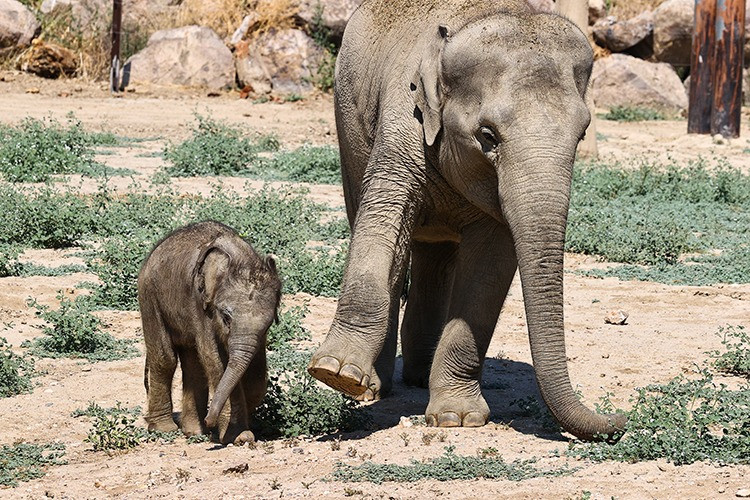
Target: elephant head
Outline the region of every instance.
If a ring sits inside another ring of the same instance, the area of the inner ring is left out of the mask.
[[[556,15],[499,15],[482,18],[459,27],[441,26],[427,48],[411,86],[428,153],[447,182],[467,200],[497,220],[509,226],[514,242],[522,283],[533,362],[541,394],[554,416],[566,430],[583,439],[610,438],[621,432],[626,421],[623,415],[597,415],[584,406],[573,392],[567,369],[563,325],[563,254],[572,172],[576,149],[591,119],[584,100],[593,61],[592,49],[583,33],[569,21]]]
[[[281,289],[274,258],[270,256],[258,260],[255,254],[237,253],[236,246],[226,243],[221,236],[200,254],[193,275],[196,296],[207,316],[214,325],[211,330],[218,333],[219,343],[226,348],[227,362],[225,370],[214,393],[205,422],[208,429],[216,426],[218,417],[231,393],[235,388],[255,356],[265,356],[266,338],[267,331],[274,320],[278,321],[277,310],[280,299]]]

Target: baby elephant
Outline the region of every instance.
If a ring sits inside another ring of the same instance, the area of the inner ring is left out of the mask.
[[[146,351],[144,379],[148,401],[147,421],[149,430],[172,431],[178,429],[172,418],[172,382],[178,359],[182,368],[183,387],[181,429],[186,436],[201,434],[218,426],[219,440],[223,443],[251,441],[255,438],[249,428],[249,417],[265,395],[267,380],[266,353],[266,332],[277,317],[281,285],[273,258],[261,256],[231,228],[217,222],[207,221],[186,226],[171,233],[154,248],[141,269],[138,280],[138,292]],[[229,398],[231,407],[222,411]],[[209,408],[209,388],[213,396]]]

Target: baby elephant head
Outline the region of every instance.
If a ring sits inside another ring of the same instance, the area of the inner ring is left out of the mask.
[[[278,321],[277,312],[280,300],[281,286],[273,256],[259,257],[248,244],[239,238],[231,239],[221,237],[201,253],[194,271],[194,284],[197,299],[212,322],[214,334],[226,349],[228,360],[225,370],[215,390],[205,422],[208,428],[215,427],[219,415],[231,393],[235,388],[256,355],[265,355],[266,334],[273,321]]]

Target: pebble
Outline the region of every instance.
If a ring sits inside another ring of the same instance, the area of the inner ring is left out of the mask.
[[[409,417],[405,416],[401,416],[403,417],[400,417],[399,426],[404,427],[409,427],[413,426],[413,424]]]
[[[750,498],[750,488],[741,488],[736,491],[735,496],[739,498]]]
[[[713,139],[714,144],[716,144],[721,145],[726,143],[727,142],[725,138],[720,134],[715,134],[712,139]]]
[[[622,310],[614,310],[616,311],[611,311],[606,314],[604,320],[606,324],[618,325],[622,325],[626,324],[629,315],[626,311]]]

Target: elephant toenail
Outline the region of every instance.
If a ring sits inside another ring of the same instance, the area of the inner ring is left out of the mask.
[[[438,427],[458,427],[462,425],[462,421],[459,415],[453,412],[444,412],[439,415],[438,420]]]
[[[427,415],[425,418],[426,425],[432,427],[437,426],[437,422],[434,415]]]
[[[359,384],[364,385],[366,384],[361,384],[363,381],[363,375],[362,370],[358,367],[351,364],[347,364],[340,368],[339,376],[355,381]]]
[[[323,356],[316,360],[311,361],[308,371],[312,374],[316,371],[324,371],[329,372],[335,374],[339,372],[340,366],[340,362],[336,358],[329,356]]]
[[[487,421],[486,417],[480,413],[476,412],[470,412],[464,416],[463,421],[463,427],[480,427],[485,425]]]
[[[360,401],[366,401],[364,402],[372,401],[375,399],[374,392],[372,389],[367,389],[364,393],[359,396],[354,399],[356,399]]]

